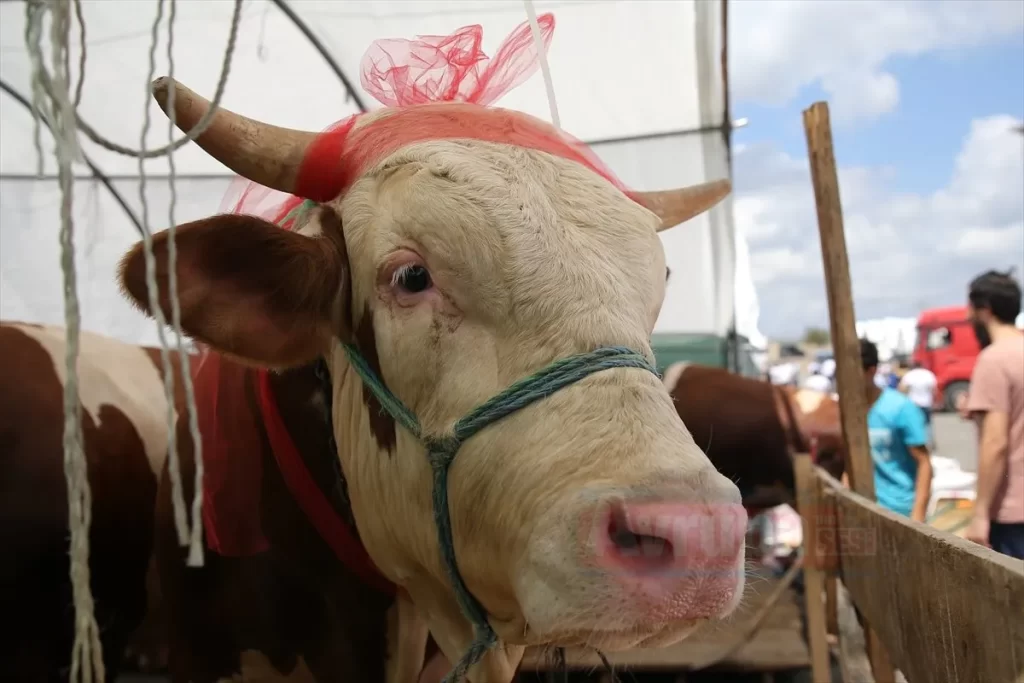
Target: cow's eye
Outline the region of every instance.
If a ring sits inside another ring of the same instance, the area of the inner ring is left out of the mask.
[[[393,280],[394,284],[406,291],[412,293],[417,293],[422,292],[428,289],[432,286],[432,282],[429,272],[421,265],[416,264],[405,266],[396,271]]]

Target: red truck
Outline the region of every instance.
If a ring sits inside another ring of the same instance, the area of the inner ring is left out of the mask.
[[[937,379],[935,407],[951,411],[955,410],[957,397],[967,391],[970,379],[980,348],[968,318],[966,305],[927,309],[919,314],[917,326],[917,339],[912,357],[914,361],[933,372]]]

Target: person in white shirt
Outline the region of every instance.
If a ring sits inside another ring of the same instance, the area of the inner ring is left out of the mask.
[[[820,373],[829,379],[833,379],[835,374],[836,364],[835,360],[832,358],[828,358],[822,362]]]
[[[803,381],[803,388],[810,390],[828,394],[832,392],[832,381],[827,377],[819,373],[813,373]]]
[[[799,372],[799,367],[793,362],[776,364],[769,369],[769,375],[771,383],[777,385],[796,385]]]
[[[931,417],[934,400],[934,395],[937,385],[937,378],[931,371],[916,362],[912,364],[912,369],[905,373],[900,382],[898,387],[901,392],[907,395],[910,400],[922,410],[925,416],[925,421],[928,426],[934,450],[934,434],[931,423]]]

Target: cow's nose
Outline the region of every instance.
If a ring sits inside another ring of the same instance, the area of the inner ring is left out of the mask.
[[[643,604],[652,618],[668,621],[699,619],[721,616],[735,605],[743,585],[743,567],[747,519],[746,510],[726,488],[722,501],[708,496],[683,496],[675,499],[669,494],[660,497],[620,495],[606,501],[597,517],[593,547],[597,554],[596,562],[629,598]]]

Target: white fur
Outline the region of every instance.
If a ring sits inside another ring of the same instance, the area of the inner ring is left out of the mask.
[[[654,360],[649,340],[665,296],[665,261],[657,217],[583,165],[534,150],[473,140],[452,139],[413,143],[375,162],[332,207],[341,215],[351,288],[334,313],[317,323],[337,325],[351,317],[362,341],[371,321],[383,381],[416,415],[424,433],[439,436],[472,409],[517,380],[562,357],[606,346],[628,346]],[[481,601],[502,642],[468,673],[472,683],[508,683],[528,643],[561,643],[602,630],[601,641],[618,648],[637,641],[671,643],[691,632],[693,623],[655,624],[607,574],[585,572],[591,550],[574,535],[597,500],[662,490],[667,497],[705,505],[712,515],[716,501],[739,505],[739,489],[715,470],[679,418],[665,385],[652,373],[637,368],[613,368],[592,375],[483,429],[463,444],[449,472],[448,490],[458,568],[470,591]],[[382,572],[406,590],[449,661],[459,660],[474,633],[458,607],[440,556],[431,503],[432,473],[421,442],[398,426],[394,449],[382,449],[374,435],[361,381],[336,343],[328,352],[333,384],[333,424],[356,522],[368,552]],[[415,252],[429,271],[435,288],[416,297],[397,298],[385,275],[397,252]],[[731,592],[726,589],[702,607],[722,617],[733,609],[744,584],[739,570]],[[313,211],[298,232],[312,239],[325,239],[321,211]],[[705,597],[699,582],[677,599],[691,605]],[[390,113],[380,110],[359,119],[357,130]],[[244,308],[225,315],[253,315],[256,297]]]
[[[685,371],[691,364],[690,362],[679,362],[669,365],[665,370],[663,376],[663,383],[670,395],[674,391],[675,387]]]
[[[509,384],[560,357],[606,345],[625,345],[652,356],[648,340],[664,296],[664,257],[655,216],[582,166],[543,153],[482,142],[438,141],[410,145],[380,162],[339,202],[351,270],[353,309],[357,322],[366,306],[371,311],[384,382],[417,414],[427,433],[437,433]],[[604,578],[582,573],[571,534],[584,508],[577,495],[585,489],[673,484],[675,491],[706,499],[736,491],[734,485],[716,472],[680,421],[663,384],[654,375],[638,369],[612,369],[587,378],[491,426],[462,446],[451,471],[449,487],[459,569],[505,642],[543,642],[556,631],[636,628],[643,615],[630,614],[627,598]],[[440,561],[431,510],[431,473],[421,445],[399,426],[395,454],[380,453],[370,431],[361,382],[340,352],[332,354],[336,435],[361,535],[377,566],[409,591],[447,657],[455,662],[472,640],[472,632],[456,605]],[[452,308],[391,306],[377,294],[377,267],[398,247],[418,251]],[[523,649],[508,645],[490,653],[470,674],[473,681],[508,681]],[[647,637],[677,639],[690,631],[681,625],[669,633],[659,626]],[[738,560],[736,593],[742,593],[742,552]]]
[[[402,594],[397,596],[388,614],[388,639],[387,650],[389,654],[385,674],[387,683],[404,683],[417,681],[423,666],[426,642],[428,637],[428,627],[418,613],[415,606]]]
[[[101,423],[100,412],[103,405],[110,405],[125,415],[136,429],[141,440],[152,472],[158,477],[166,458],[168,445],[167,406],[162,377],[151,359],[142,348],[84,330],[80,332],[79,375],[79,396],[83,409],[98,427]],[[65,343],[65,331],[63,327],[10,324],[15,328],[37,341],[53,360],[54,370],[62,386],[66,382]]]

